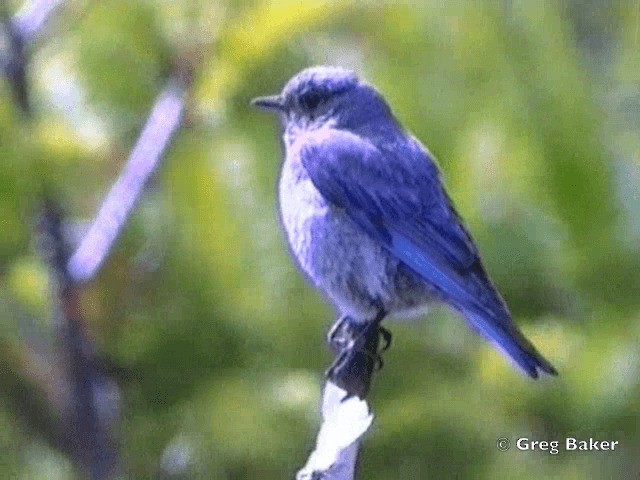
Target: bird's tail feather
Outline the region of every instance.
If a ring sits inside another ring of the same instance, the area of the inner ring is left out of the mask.
[[[538,370],[550,375],[557,375],[557,371],[536,349],[533,345],[520,331],[517,327],[510,319],[506,322],[488,318],[484,315],[476,312],[465,310],[463,314],[472,327],[477,330],[480,334],[489,340],[521,369],[532,378],[538,378],[539,375]]]

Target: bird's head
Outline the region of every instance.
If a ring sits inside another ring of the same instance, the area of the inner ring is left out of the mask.
[[[385,102],[375,89],[365,82],[360,81],[355,72],[339,67],[317,66],[303,70],[289,80],[280,94],[272,96],[255,98],[251,103],[256,107],[280,113],[288,136],[294,136],[299,132],[327,126],[356,129],[376,118],[389,112]]]

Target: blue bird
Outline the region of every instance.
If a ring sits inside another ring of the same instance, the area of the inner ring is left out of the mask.
[[[413,317],[423,313],[430,304],[444,303],[460,314],[471,327],[489,340],[529,376],[537,379],[539,371],[556,376],[556,370],[524,336],[514,323],[504,302],[486,273],[475,245],[443,186],[439,169],[429,151],[401,126],[381,94],[351,71],[335,67],[319,66],[306,69],[294,76],[279,95],[254,99],[254,106],[278,112],[283,122],[286,154],[280,177],[279,196],[282,222],[293,254],[300,267],[343,315],[329,337],[333,340],[344,321],[377,328],[386,336],[390,335],[379,324],[385,316]]]

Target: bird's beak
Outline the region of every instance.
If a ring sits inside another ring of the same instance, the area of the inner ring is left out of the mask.
[[[251,105],[261,109],[268,110],[273,110],[282,112],[286,111],[284,100],[281,95],[270,96],[260,97],[256,98],[251,101]]]

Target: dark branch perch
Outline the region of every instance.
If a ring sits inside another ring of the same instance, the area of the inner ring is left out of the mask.
[[[187,80],[171,82],[158,98],[121,174],[112,187],[102,205],[92,225],[68,263],[67,269],[71,278],[77,282],[87,282],[93,279],[96,275],[129,218],[151,176],[157,169],[163,158],[173,136],[180,126],[184,110],[187,85]]]
[[[373,416],[365,399],[370,390],[373,374],[380,361],[378,350],[380,335],[378,328],[361,328],[357,325],[347,322],[341,322],[337,334],[342,344],[352,352],[347,361],[340,369],[331,371],[325,384],[323,395],[322,412],[323,422],[317,438],[316,448],[309,458],[306,465],[297,474],[297,480],[352,480],[356,478],[358,467],[359,449],[362,437],[373,421]],[[342,351],[336,351],[337,358],[341,357]]]
[[[324,388],[322,407],[322,413],[323,421],[317,437],[316,447],[310,456],[306,464],[297,474],[297,480],[352,480],[356,478],[358,454],[362,435],[367,431],[373,420],[366,401],[354,396],[348,396],[347,392],[331,382],[327,381]]]

